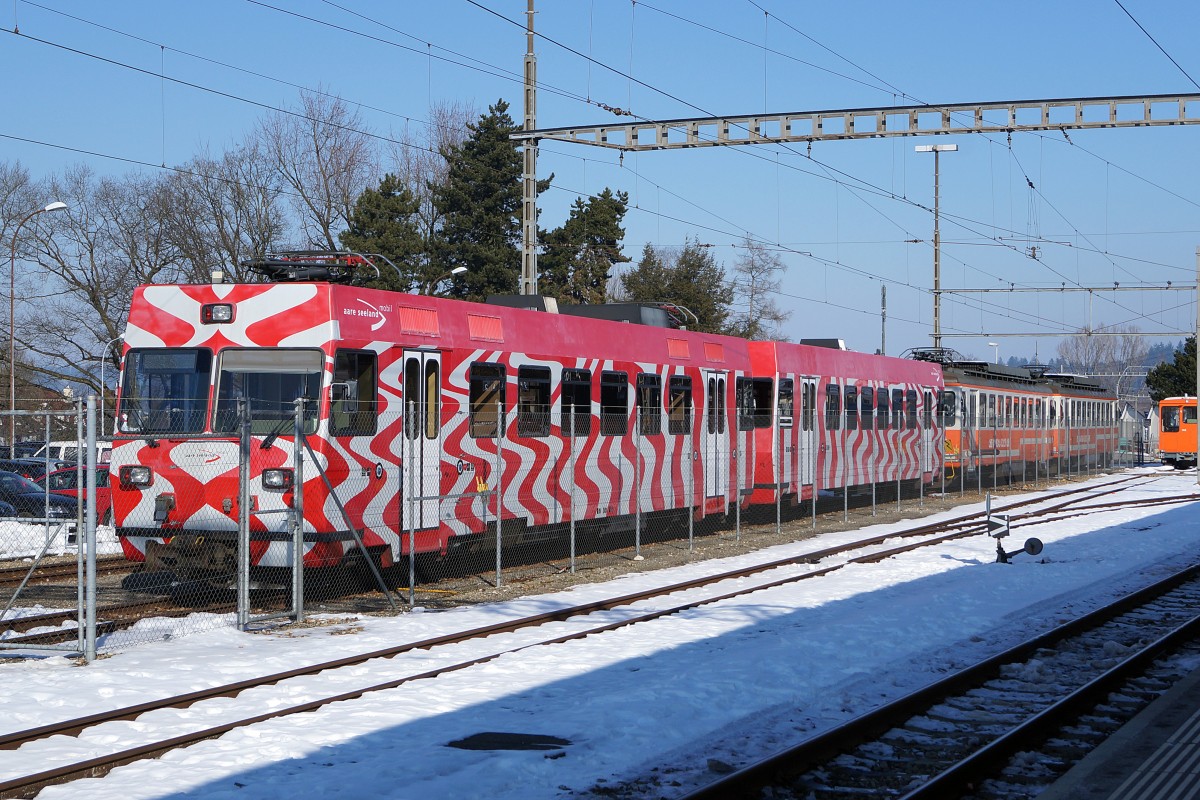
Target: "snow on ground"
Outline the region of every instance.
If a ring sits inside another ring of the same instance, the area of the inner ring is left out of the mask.
[[[710,757],[736,765],[760,748],[772,750],[802,732],[815,732],[931,681],[949,667],[1001,649],[1030,631],[1047,629],[1130,586],[1147,584],[1200,557],[1200,517],[1194,503],[1100,513],[1014,531],[1005,548],[1015,551],[1028,535],[1044,540],[1044,553],[995,564],[995,540],[979,535],[664,618],[557,646],[530,648],[469,669],[242,730],[92,779],[44,790],[42,798],[239,798],[554,798],[652,775],[657,767],[677,766],[664,780],[703,781]],[[740,556],[471,609],[405,614],[395,618],[333,617],[326,625],[242,634],[229,629],[138,647],[83,667],[59,657],[1,665],[5,691],[0,730],[9,731],[477,626],[800,553],[906,525],[893,522]],[[162,710],[79,738],[59,737],[0,755],[0,780],[118,745],[124,747],[182,730],[194,719],[211,725],[246,714],[426,670],[537,639],[542,632],[518,632],[430,652],[421,650],[378,664],[183,710]],[[542,733],[572,742],[558,751],[473,751],[448,747],[446,743],[481,732]],[[1195,472],[1145,468],[1129,472],[1153,478],[1123,493],[1131,498],[1197,492]],[[676,606],[692,593],[640,605],[639,609]],[[787,573],[779,570],[742,582],[766,582]],[[580,627],[569,620],[551,627],[563,633]],[[650,797],[682,791],[664,783]]]

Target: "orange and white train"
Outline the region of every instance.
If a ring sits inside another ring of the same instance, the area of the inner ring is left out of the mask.
[[[1015,368],[965,359],[949,350],[920,349],[912,351],[913,358],[938,362],[942,367],[945,387],[939,403],[939,415],[944,434],[946,480],[979,480],[985,475],[1005,478],[1050,475],[1109,464],[1117,442],[1115,396],[1098,382],[1081,376],[1049,373],[1039,366]]]

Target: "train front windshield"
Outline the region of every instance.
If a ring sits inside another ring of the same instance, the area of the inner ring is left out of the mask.
[[[203,432],[207,415],[212,358],[211,350],[199,348],[172,348],[147,350],[131,350],[126,357],[118,419],[122,431],[139,434],[182,434]]]
[[[308,434],[316,430],[316,411],[323,372],[324,354],[318,350],[250,349],[244,350],[227,349],[221,352],[217,382],[216,405],[213,430],[217,433],[234,433],[238,432],[237,399],[245,397],[249,402],[252,433],[270,435],[290,432],[295,412],[294,400],[301,397],[306,399],[305,429]]]
[[[132,349],[127,356],[119,412],[121,431],[141,435],[203,434],[209,415],[209,400],[216,361],[216,387],[212,431],[223,434],[237,434],[240,428],[237,413],[238,399],[248,399],[252,433],[268,435],[290,434],[296,398],[306,398],[305,430],[310,434],[317,429],[317,404],[323,371],[323,354],[318,350],[258,349],[225,349],[214,359],[212,351],[202,348]]]

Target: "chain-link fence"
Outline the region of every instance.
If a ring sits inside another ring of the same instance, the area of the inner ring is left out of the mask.
[[[204,433],[205,422],[173,408],[160,419],[126,419],[117,439],[96,437],[83,406],[27,419],[85,458],[76,464],[41,455],[42,483],[24,486],[31,504],[0,509],[0,554],[7,583],[0,623],[0,647],[13,652],[48,648],[87,654],[219,627],[248,627],[273,619],[302,620],[307,612],[390,612],[420,605],[450,605],[482,591],[539,586],[539,579],[571,573],[606,577],[641,560],[650,546],[688,560],[702,541],[742,543],[745,536],[816,528],[818,516],[840,517],[925,504],[928,496],[992,492],[1003,486],[1033,486],[1112,466],[1116,429],[1070,429],[1033,416],[1019,423],[1001,418],[959,431],[956,445],[930,414],[887,421],[859,413],[821,421],[810,409],[777,424],[733,411],[727,418],[666,413],[646,417],[576,411],[542,413],[494,408],[459,414],[410,406],[403,415],[344,405],[324,421],[302,400],[278,408],[231,398],[217,409],[215,433]],[[11,474],[0,469],[0,490]]]

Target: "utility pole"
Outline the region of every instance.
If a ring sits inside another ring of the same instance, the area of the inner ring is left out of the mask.
[[[941,348],[940,299],[941,292],[940,285],[940,260],[939,197],[940,192],[939,181],[940,152],[946,151],[950,152],[957,151],[958,145],[928,145],[916,146],[916,152],[933,152],[935,161],[934,180],[934,236],[933,240],[934,256],[933,293],[933,348]]]
[[[1200,247],[1196,247],[1196,254],[1197,285],[1196,338],[1197,348],[1196,369],[1196,389],[1195,394],[1200,398]],[[1197,453],[1200,454],[1200,416],[1198,416],[1197,433]],[[1200,465],[1197,468],[1197,484],[1200,485]],[[1198,410],[1200,410],[1200,404],[1198,404]]]
[[[880,355],[886,355],[886,284],[881,284],[881,340]]]
[[[538,147],[536,138],[528,138],[523,140],[522,213],[522,261],[520,285],[520,295],[537,295],[537,179],[536,164]],[[524,110],[523,131],[536,130],[536,58],[534,50],[534,0],[527,0],[527,51],[524,58]]]

